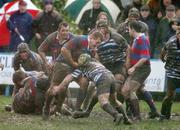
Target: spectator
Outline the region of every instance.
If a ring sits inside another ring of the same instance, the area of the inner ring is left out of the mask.
[[[113,27],[114,25],[113,21],[111,21],[107,13],[105,12],[100,12],[98,16],[96,21],[101,20],[102,20],[102,19],[107,21],[109,23],[110,27]]]
[[[78,27],[79,25],[79,27],[83,32],[83,34],[86,34],[91,31],[91,28],[92,30],[95,26],[97,18],[100,12],[104,12],[104,11],[101,6],[101,1],[99,0],[93,0],[93,2],[92,0],[93,8],[86,11],[84,13],[80,21]]]
[[[157,23],[152,17],[150,13],[150,9],[148,5],[143,5],[140,10],[140,21],[141,21],[147,24],[148,26],[148,32],[151,48],[151,56],[152,54],[151,58],[153,56],[155,45],[155,39],[156,33]]]
[[[161,21],[159,20],[164,17],[166,13],[166,7],[171,4],[173,4],[177,9],[180,8],[180,4],[179,0],[148,0],[147,4],[149,5],[151,13],[152,13],[153,19],[154,17],[157,21],[157,22]]]
[[[168,41],[165,40],[167,40],[168,32],[170,31],[170,27],[169,24],[171,20],[175,17],[175,6],[173,5],[169,5],[166,9],[166,16],[161,19],[159,25],[157,29],[156,41],[155,46],[155,51],[157,52],[154,52],[158,55],[155,57],[159,56],[160,51],[164,43]]]
[[[176,32],[178,28],[179,25],[180,27],[180,18],[175,18],[171,20],[169,25],[170,27],[170,29],[168,33],[166,41],[168,41],[171,37],[176,35]]]
[[[179,7],[176,11],[176,17],[179,18],[180,18],[180,9]]]
[[[160,0],[160,2],[159,7],[160,5],[159,10],[157,16],[158,19],[163,18],[166,14],[166,8],[170,5],[172,4],[172,0]]]
[[[178,0],[172,0],[172,4],[176,6],[176,8],[180,8],[180,1]]]
[[[129,10],[133,8],[133,7],[139,10],[140,10],[140,9],[142,5],[142,0],[133,0],[132,4],[126,6],[122,14],[123,14],[122,18],[122,22],[123,21],[128,18]]]
[[[39,55],[40,55],[44,62],[47,68],[47,70],[51,70],[54,62],[55,62],[56,57],[57,58],[61,51],[62,46],[68,41],[73,38],[73,34],[69,32],[69,27],[68,23],[64,22],[63,22],[59,24],[58,30],[54,32],[47,36],[47,37],[42,43],[39,47],[38,50]],[[52,63],[48,63],[48,58],[47,60],[46,56],[49,52],[52,57]]]
[[[51,0],[44,0],[44,10],[40,12],[34,20],[33,23],[34,31],[36,40],[35,43],[35,47],[38,48],[39,46],[46,37],[50,34],[56,31],[58,27],[59,23],[61,23],[63,20],[62,16],[54,9],[53,5],[53,1]]]
[[[113,0],[113,1],[119,8],[121,11],[123,8],[123,6],[121,0]]]
[[[108,25],[109,25],[109,29],[112,31],[116,32],[116,30],[111,26],[113,26],[112,23],[109,18],[107,13],[105,12],[100,12],[97,18],[95,28],[91,29],[92,30],[88,33],[90,33],[96,30],[97,29],[97,25],[100,20],[104,20],[107,21]]]
[[[148,0],[147,3],[148,7],[149,5],[150,11],[151,13],[153,18],[156,20],[157,19],[157,15],[159,10],[159,0]]]
[[[11,15],[7,23],[7,25],[11,33],[11,36],[9,50],[12,51],[16,51],[17,49],[18,44],[21,44],[19,43],[24,42],[29,43],[31,39],[32,35],[32,27],[31,29],[32,23],[32,17],[27,11],[27,3],[25,1],[21,0],[20,2],[19,0],[19,6],[18,4],[19,9],[18,11]]]

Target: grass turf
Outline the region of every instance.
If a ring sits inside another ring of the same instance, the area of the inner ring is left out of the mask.
[[[114,125],[111,117],[100,109],[99,105],[96,106],[91,115],[89,118],[77,119],[73,119],[70,117],[64,116],[56,117],[52,117],[47,121],[43,121],[41,117],[42,116],[32,115],[24,115],[6,112],[4,109],[5,105],[10,103],[11,101],[11,97],[0,96],[0,130],[180,130],[180,116],[175,116],[169,121],[166,120],[162,122],[160,122],[156,119],[151,120],[146,118],[139,123],[128,126],[121,124],[118,126]],[[172,113],[176,113],[176,115],[180,115],[180,103],[176,101],[173,105]],[[148,106],[142,101],[141,101],[140,105],[142,113],[146,112],[146,114],[149,110]],[[160,110],[161,104],[160,102],[156,102],[156,103],[158,110]]]

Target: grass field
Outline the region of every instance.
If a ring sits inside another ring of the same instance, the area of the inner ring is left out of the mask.
[[[98,105],[96,107],[89,118],[77,119],[76,120],[66,116],[55,117],[51,117],[49,121],[43,121],[41,117],[42,116],[28,115],[24,115],[12,113],[5,112],[4,109],[4,105],[9,103],[11,102],[11,98],[10,97],[0,96],[0,130],[180,130],[180,103],[178,102],[174,103],[172,111],[177,116],[173,116],[172,120],[160,122],[156,119],[151,120],[146,118],[142,121],[140,123],[131,125],[132,126],[127,126],[123,124],[121,124],[118,126],[114,126],[112,119],[109,115],[105,113],[100,109]],[[146,104],[142,101],[141,102],[141,109],[142,113],[146,112],[150,111],[149,110]],[[159,111],[160,109],[161,103],[157,102],[156,104],[158,108]],[[142,114],[144,118],[144,116],[146,114]]]

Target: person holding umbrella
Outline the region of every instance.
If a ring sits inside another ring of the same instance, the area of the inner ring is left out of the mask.
[[[9,47],[9,51],[15,52],[17,49],[18,44],[21,44],[19,43],[24,42],[29,43],[32,35],[31,27],[32,21],[32,17],[27,11],[27,2],[24,1],[24,0],[20,0],[18,6],[19,10],[15,12],[15,13],[11,15],[7,23],[7,26],[10,31],[11,35]]]
[[[87,34],[89,32],[95,27],[97,18],[100,12],[105,12],[101,7],[101,1],[99,0],[93,0],[92,2],[93,8],[86,11],[84,13],[82,16],[82,17],[78,25],[79,27],[83,32],[83,34]]]

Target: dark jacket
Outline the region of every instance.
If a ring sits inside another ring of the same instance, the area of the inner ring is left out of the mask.
[[[140,20],[141,21],[147,24],[148,28],[149,39],[150,41],[151,49],[151,53],[154,53],[154,47],[155,49],[154,45],[155,47],[155,41],[157,28],[157,24],[156,20],[155,20],[150,16],[145,19],[141,17]]]
[[[158,47],[162,47],[163,46],[166,41],[167,43],[167,39],[168,33],[170,30],[170,28],[169,23],[170,23],[168,19],[165,17],[162,19],[161,19],[157,29],[156,41],[156,45],[154,46]]]
[[[24,38],[26,43],[29,43],[32,37],[32,17],[28,12],[22,13],[21,13],[18,11],[11,15],[11,16],[7,23],[7,27],[9,28],[11,35],[10,41],[10,45],[9,47],[10,51],[16,51],[17,49],[18,43],[19,45],[22,41],[19,36],[19,35],[13,30],[17,27],[19,31],[19,32]]]
[[[96,24],[97,16],[98,16],[100,12],[103,12],[101,11],[106,12],[102,10],[104,9],[98,8],[100,9],[90,9],[84,12],[84,13],[78,25],[79,27],[83,32],[83,34],[87,34],[90,30],[94,28]]]
[[[60,24],[63,20],[62,16],[55,10],[52,11],[47,13],[44,11],[40,12],[35,18],[33,22],[33,33],[39,33],[41,35],[42,39],[39,41],[38,42],[37,48],[38,46],[39,48],[39,46],[44,39],[50,34],[56,31],[58,28],[59,22]]]
[[[130,9],[132,8],[136,8],[136,9],[140,10],[140,9],[142,5],[143,4],[137,4],[133,2],[132,4],[127,5],[124,9],[122,14],[123,16],[122,17],[122,21],[123,21],[128,18],[128,14]]]
[[[159,10],[162,14],[162,16],[163,18],[166,14],[166,8],[163,3],[163,0],[160,0],[160,4],[158,5],[160,5]],[[171,5],[172,4],[177,8],[179,8],[180,6],[180,1],[178,0],[170,0],[172,1]]]

